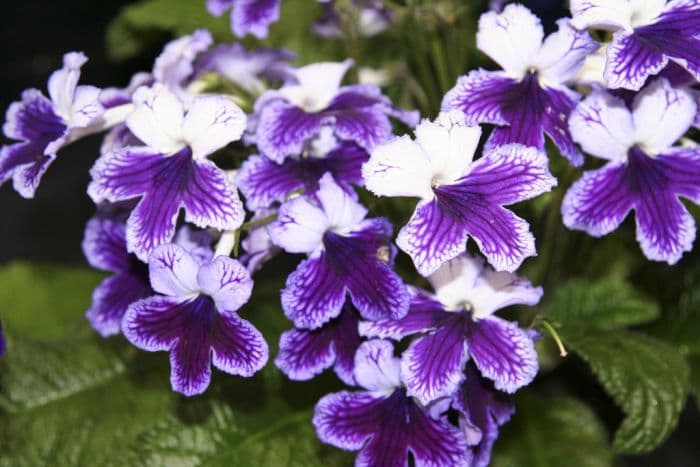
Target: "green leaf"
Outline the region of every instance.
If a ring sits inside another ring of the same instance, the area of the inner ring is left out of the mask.
[[[640,454],[649,452],[666,439],[675,428],[689,388],[689,370],[686,361],[676,349],[662,341],[632,332],[595,330],[591,332],[570,333],[565,335],[566,344],[588,362],[597,378],[606,390],[625,413],[626,417],[615,434],[613,445],[617,452],[627,454]]]
[[[565,328],[569,329],[581,326],[603,329],[612,329],[645,323],[657,319],[659,312],[657,306],[625,282],[610,279],[606,280],[592,281],[581,279],[574,279],[557,288],[543,314],[547,318]]]
[[[548,398],[528,396],[521,396],[516,399],[517,410],[516,415],[510,423],[505,426],[495,446],[492,466],[497,467],[603,467],[612,465],[613,455],[608,443],[605,429],[590,408],[574,398],[554,397]]]

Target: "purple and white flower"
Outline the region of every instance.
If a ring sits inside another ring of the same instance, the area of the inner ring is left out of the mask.
[[[453,398],[452,405],[459,413],[459,424],[464,433],[473,456],[471,467],[487,467],[490,463],[492,450],[499,433],[499,427],[508,422],[516,410],[511,396],[494,389],[492,382],[481,377],[475,365],[468,363],[465,372],[465,379]]]
[[[332,393],[322,398],[316,406],[313,421],[319,440],[345,450],[360,451],[355,466],[407,466],[410,452],[417,467],[445,467],[471,465],[464,434],[449,422],[446,417],[432,414],[430,410],[414,401],[401,386],[399,360],[394,357],[391,343],[381,340],[373,340],[362,344],[356,353],[354,375],[357,382],[366,391]]]
[[[596,238],[616,230],[631,210],[636,210],[636,235],[646,258],[675,265],[685,251],[691,251],[696,232],[695,221],[677,197],[681,196],[700,204],[700,150],[696,147],[676,147],[672,146],[691,126],[698,110],[692,95],[685,90],[673,88],[666,79],[659,78],[636,96],[631,112],[622,100],[602,92],[594,93],[579,105],[570,120],[571,134],[590,155],[609,161],[603,168],[586,172],[567,192],[562,205],[563,221],[568,228],[585,231]]]
[[[379,196],[405,196],[421,198],[410,221],[400,231],[397,240],[398,247],[410,255],[419,272],[425,276],[430,275],[444,263],[465,251],[467,238],[473,238],[490,263],[499,270],[515,271],[526,257],[536,255],[534,239],[526,222],[502,206],[529,199],[549,190],[557,183],[547,169],[547,158],[543,152],[517,144],[512,144],[492,149],[476,161],[472,159],[482,131],[478,126],[466,126],[462,112],[441,113],[435,122],[423,121],[415,130],[416,140],[404,135],[378,147],[371,153],[370,160],[363,167],[365,186]]]
[[[434,296],[418,289],[411,289],[412,298],[409,312],[403,319],[363,322],[358,326],[362,336],[398,339],[415,334],[420,334],[402,355],[402,377],[408,393],[425,405],[440,398],[452,396],[464,379],[464,368],[470,357],[483,376],[495,382],[496,389],[510,393],[530,383],[538,372],[538,360],[532,338],[516,324],[493,315],[496,311],[513,304],[536,305],[542,296],[542,289],[511,273],[497,272],[486,266],[482,260],[465,254],[447,263],[429,278],[436,292]]]
[[[417,112],[406,112],[395,108],[377,86],[369,85],[341,86],[341,80],[353,62],[347,60],[341,63],[327,62],[311,64],[294,70],[293,78],[278,90],[271,90],[264,93],[256,103],[255,110],[257,125],[255,139],[261,153],[279,163],[283,161],[285,157],[302,153],[306,142],[320,133],[324,127],[331,127],[336,139],[354,142],[366,150],[371,150],[374,146],[387,140],[393,135],[390,117],[397,118],[413,128],[418,118]]]
[[[243,37],[250,34],[260,39],[267,37],[270,24],[278,20],[280,16],[280,6],[281,0],[207,0],[207,10],[213,15],[220,16],[228,10],[231,10],[231,29],[237,37]]]
[[[250,94],[259,95],[268,88],[263,80],[278,81],[285,81],[293,71],[287,62],[296,58],[296,54],[286,49],[259,48],[248,51],[239,43],[218,45],[201,56],[197,63],[197,69],[205,71],[215,72]]]
[[[251,275],[262,267],[264,263],[274,257],[280,250],[272,241],[267,230],[267,224],[262,224],[251,229],[246,236],[241,242],[241,248],[243,252],[239,258],[240,262],[246,266]],[[255,213],[250,222],[254,222],[277,215],[276,211],[272,209],[259,209]]]
[[[360,36],[369,37],[374,36],[386,30],[391,24],[393,17],[392,11],[385,6],[380,0],[352,0],[352,6],[355,10],[356,29]],[[344,34],[342,24],[342,19],[335,5],[333,0],[318,0],[323,4],[324,10],[324,15],[320,20],[314,23],[313,28],[314,32],[318,35],[325,38],[341,38]]]
[[[158,294],[136,302],[129,307],[123,321],[122,328],[125,337],[136,346],[147,351],[169,351],[171,366],[171,384],[174,390],[188,396],[199,394],[205,391],[210,381],[212,364],[221,371],[249,378],[266,364],[268,357],[268,347],[261,333],[251,324],[235,313],[250,297],[254,285],[244,267],[236,261],[220,255],[209,262],[201,263],[180,246],[167,243],[154,250],[149,259],[149,271],[151,286]]]
[[[510,143],[518,143],[544,150],[545,133],[574,166],[582,165],[583,157],[571,138],[566,121],[581,97],[565,84],[573,79],[583,64],[586,56],[597,49],[598,45],[587,32],[574,29],[567,18],[558,21],[559,30],[545,38],[540,20],[525,7],[519,4],[510,4],[500,13],[491,10],[480,17],[476,46],[502,67],[504,71],[475,70],[459,79],[456,86],[445,95],[442,104],[442,111],[460,109],[466,114],[468,124],[487,123],[496,125],[486,145],[487,149]]]
[[[349,142],[337,142],[333,139],[329,147],[317,148],[313,143],[300,155],[286,158],[282,163],[278,163],[263,155],[253,155],[244,162],[236,176],[236,182],[246,201],[247,207],[252,210],[270,206],[275,203],[284,201],[293,193],[301,191],[312,193],[318,189],[318,182],[325,173],[330,173],[336,182],[348,192],[352,193],[352,185],[360,185],[362,181],[361,167],[369,158],[369,154],[355,143]]]
[[[21,101],[12,103],[7,110],[3,132],[7,138],[20,141],[0,148],[0,185],[12,178],[15,190],[24,198],[32,198],[44,173],[57,157],[57,153],[63,146],[88,134],[98,132],[104,129],[106,125],[102,118],[104,109],[99,100],[100,90],[94,86],[78,85],[82,66],[87,62],[87,58],[82,52],[71,52],[64,55],[62,68],[52,73],[48,81],[49,100],[37,89],[28,89],[23,92]]]
[[[311,196],[298,196],[280,206],[278,219],[267,228],[274,243],[290,253],[304,253],[309,255],[288,278],[281,296],[283,311],[298,329],[317,329],[340,314],[347,295],[362,317],[371,320],[383,318],[397,319],[405,315],[408,309],[408,296],[405,285],[391,267],[395,251],[391,243],[392,227],[388,220],[383,218],[366,219],[367,210],[337,184],[329,173],[321,178],[318,191]]]
[[[607,46],[607,57],[604,75],[608,87],[640,90],[649,76],[658,74],[670,62],[674,62],[684,68],[694,76],[696,80],[700,80],[700,0],[655,0],[651,1],[633,0],[572,0],[571,5],[572,18],[571,25],[579,29],[594,28],[614,31],[612,42]]]
[[[332,367],[337,375],[345,384],[356,385],[353,374],[354,364],[354,356],[363,339],[358,332],[359,316],[350,303],[346,302],[340,315],[320,328],[312,330],[296,329],[285,331],[281,336],[279,344],[279,352],[275,360],[276,366],[291,379],[302,381],[311,379],[328,368]]]
[[[200,29],[190,34],[169,42],[155,61],[152,74],[155,82],[165,85],[169,90],[180,98],[185,104],[189,104],[194,95],[189,88],[198,71],[195,66],[197,58],[211,46],[213,39],[208,30]]]
[[[112,202],[141,198],[128,220],[126,229],[128,249],[144,261],[155,247],[170,241],[175,231],[176,219],[181,208],[185,209],[185,220],[200,227],[210,227],[220,230],[236,230],[244,220],[244,211],[235,187],[224,172],[207,159],[208,155],[240,137],[245,127],[245,114],[226,96],[198,96],[193,101],[186,114],[182,102],[163,85],[157,84],[152,88],[142,88],[134,95],[135,109],[127,118],[127,127],[145,146],[131,146],[102,156],[91,170],[92,180],[87,191],[96,203],[105,200]]]

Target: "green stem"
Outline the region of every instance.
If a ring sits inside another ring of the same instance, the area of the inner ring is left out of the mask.
[[[560,337],[554,327],[544,318],[541,322],[542,326],[546,329],[552,338],[555,342],[559,350],[561,357],[567,357],[568,353]]]
[[[267,216],[249,221],[243,224],[239,230],[244,230],[249,231],[254,229],[258,227],[266,225],[276,220],[278,215],[276,213]]]

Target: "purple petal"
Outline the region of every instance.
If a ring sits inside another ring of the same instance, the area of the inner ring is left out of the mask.
[[[122,331],[125,337],[133,344],[143,350],[150,351],[161,351],[170,350],[178,339],[182,324],[186,316],[184,310],[188,303],[187,299],[164,296],[153,296],[136,302],[129,306],[122,322]]]
[[[116,274],[105,279],[94,290],[92,296],[92,304],[86,313],[86,317],[93,328],[103,337],[114,335],[121,331],[122,321],[129,305],[148,296],[152,293],[148,283],[145,265],[143,265],[143,274],[138,275],[127,272]]]
[[[607,59],[604,74],[607,86],[614,89],[619,88],[638,90],[643,86],[648,76],[657,74],[667,65],[668,59],[661,50],[647,43],[640,34],[630,34],[624,31],[617,31],[613,37],[613,42],[607,47]]]
[[[209,48],[213,40],[211,35],[206,29],[199,29],[188,35],[181,37],[166,44],[162,52],[156,59],[154,64],[153,73],[155,80],[168,86],[172,91],[177,93],[180,89],[186,85],[188,80],[192,78],[194,71],[193,63],[197,56]]]
[[[249,377],[264,367],[267,362],[269,353],[268,346],[262,334],[252,324],[233,313],[225,312],[218,312],[214,316],[211,333],[212,362],[216,368],[229,374]]]
[[[380,425],[378,415],[383,399],[375,397],[366,392],[350,392],[344,391],[324,396],[316,405],[314,412],[313,421],[318,436],[321,441],[345,450],[360,450],[374,433]]]
[[[700,203],[700,150],[697,148],[674,148],[674,149],[661,155],[656,157],[656,163],[663,167],[662,170],[668,179],[669,189],[678,195],[684,196],[696,203]]]
[[[216,16],[220,16],[226,11],[232,8],[234,0],[207,0],[206,8],[209,13]]]
[[[117,272],[123,271],[129,268],[132,263],[132,259],[126,249],[126,241],[125,226],[123,222],[107,218],[94,217],[86,225],[82,246],[83,252],[88,262],[92,267],[106,271]]]
[[[373,321],[364,321],[359,323],[359,332],[362,336],[394,339],[399,340],[407,336],[418,333],[426,332],[437,327],[445,316],[445,312],[441,303],[428,294],[413,287],[409,287],[410,297],[410,305],[408,313],[402,319],[384,319]]]
[[[323,113],[307,113],[296,107],[281,101],[275,101],[270,103],[261,110],[257,128],[257,145],[262,153],[279,163],[287,156],[301,154],[303,147],[304,141],[319,132],[322,125],[327,118]]]
[[[557,184],[556,179],[549,173],[546,154],[533,148],[529,148],[516,144],[499,147],[487,153],[473,164],[468,175],[462,179],[462,183],[469,186],[472,190],[495,204],[507,205],[530,199],[550,190]]]
[[[628,188],[626,168],[623,164],[609,163],[601,169],[586,171],[582,177],[574,183],[566,194],[561,207],[564,224],[570,229],[583,230],[593,236],[598,237],[608,234],[618,227],[633,207],[635,202],[634,197]]]
[[[210,262],[214,254],[211,245],[213,240],[212,235],[208,232],[195,230],[187,225],[183,225],[178,230],[173,242],[186,250],[200,264],[205,264]]]
[[[327,257],[323,253],[320,257],[307,259],[301,262],[294,272],[289,275],[281,295],[281,303],[286,316],[293,321],[295,327],[313,329],[318,328],[339,314],[345,300],[345,288],[342,278],[338,277],[336,272],[328,263]]]
[[[247,34],[251,34],[259,39],[267,38],[269,25],[279,19],[280,13],[280,0],[237,0],[234,5],[231,18],[232,24],[232,30],[237,37],[243,37]]]
[[[521,330],[516,323],[512,323],[495,317],[487,317],[474,322],[469,326],[468,341],[469,352],[482,375],[494,381],[495,387],[500,390],[511,393],[528,384],[533,380],[538,370],[538,363],[537,354],[532,340],[525,331]]]
[[[431,417],[423,411],[415,410],[412,414],[409,435],[409,448],[413,454],[416,466],[464,466],[472,464],[464,435],[445,419],[436,419]]]
[[[463,368],[468,358],[467,345],[465,340],[463,320],[458,318],[445,323],[441,328],[412,342],[408,349],[402,354],[402,365],[401,369],[402,379],[407,388],[407,394],[416,398],[425,405],[439,398],[450,396],[455,392],[463,378]]]
[[[441,110],[445,112],[455,109],[465,112],[467,124],[472,126],[481,123],[488,123],[498,125],[504,125],[508,123],[503,112],[503,101],[504,95],[511,88],[516,85],[516,81],[499,72],[491,72],[480,69],[472,71],[464,76],[460,77],[455,87],[446,93],[442,101]]]
[[[250,299],[253,287],[253,282],[246,268],[236,260],[223,256],[218,256],[211,262],[200,267],[197,277],[197,281],[202,292],[212,297],[218,310],[222,312],[235,312]]]
[[[279,352],[275,360],[275,365],[292,380],[301,381],[309,380],[326,369],[332,366],[335,360],[335,355],[333,344],[334,334],[332,330],[333,320],[324,327],[314,330],[300,330],[294,329],[286,331],[281,335],[279,345]]]

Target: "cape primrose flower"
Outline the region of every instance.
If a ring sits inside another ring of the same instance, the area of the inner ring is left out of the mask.
[[[598,45],[586,31],[578,31],[571,26],[568,19],[558,20],[559,30],[545,38],[540,20],[522,5],[514,4],[505,7],[502,13],[491,11],[481,15],[477,37],[477,46],[501,66],[504,71],[475,70],[459,79],[456,86],[444,96],[442,110],[460,109],[465,113],[469,124],[486,123],[497,125],[487,143],[486,149],[509,143],[518,143],[544,150],[546,133],[565,157],[574,165],[582,165],[583,157],[572,140],[567,127],[567,119],[581,97],[566,86],[583,65],[586,56],[597,49]]]
[[[494,381],[496,389],[512,393],[531,382],[538,371],[538,361],[532,338],[516,324],[493,315],[496,311],[513,304],[536,305],[542,296],[542,289],[511,273],[495,271],[485,266],[480,258],[463,255],[447,263],[428,279],[436,291],[435,296],[413,288],[410,312],[400,320],[382,320],[360,323],[360,333],[365,336],[398,339],[414,334],[421,334],[402,355],[402,377],[409,395],[415,397],[424,404],[453,395],[462,381],[465,363],[471,357],[483,376]]]
[[[87,58],[82,52],[71,52],[64,55],[62,68],[52,73],[48,81],[49,100],[37,89],[28,89],[23,92],[21,101],[12,103],[7,110],[6,119],[3,129],[5,137],[20,141],[0,148],[0,185],[12,178],[15,190],[26,199],[33,197],[44,173],[57,157],[57,152],[65,145],[81,137],[104,129],[102,118],[104,109],[99,100],[100,90],[93,86],[77,85],[82,65],[87,62]]]
[[[700,80],[700,7],[700,1],[696,0],[571,0],[572,19],[571,24],[578,29],[593,28],[602,29],[614,32],[612,42],[607,48],[607,57],[604,75],[608,87],[640,90],[649,76],[658,74],[671,61],[683,67],[694,76],[696,80]]]
[[[683,89],[675,89],[665,79],[659,78],[638,94],[630,111],[622,100],[603,92],[595,93],[582,102],[571,117],[570,125],[573,136],[582,146],[584,150],[594,156],[609,161],[603,168],[586,172],[567,192],[562,205],[563,220],[567,228],[584,231],[597,238],[615,230],[633,208],[636,212],[636,236],[646,257],[652,260],[675,264],[685,251],[691,251],[696,231],[695,222],[677,197],[681,196],[700,204],[700,148],[671,146],[691,127],[697,111],[693,96]]]
[[[251,34],[259,39],[267,38],[269,25],[279,19],[280,15],[280,6],[281,0],[208,0],[206,5],[209,12],[216,16],[221,16],[226,10],[231,10],[231,29],[237,37],[243,37],[248,34]]]
[[[288,278],[281,296],[283,310],[297,328],[316,329],[339,315],[348,294],[352,303],[365,319],[401,318],[408,311],[408,297],[405,285],[391,267],[394,255],[390,241],[392,229],[391,224],[384,218],[365,219],[368,211],[349,194],[336,184],[329,173],[320,179],[319,189],[312,197],[302,196],[293,199],[280,206],[278,219],[267,228],[274,243],[290,253],[304,253],[309,255]]]
[[[472,127],[464,124],[464,115],[458,111],[440,114],[435,122],[423,121],[415,130],[416,140],[404,135],[376,148],[363,168],[365,187],[379,196],[408,196],[421,198],[409,222],[398,234],[397,246],[410,255],[421,275],[429,276],[444,263],[466,250],[466,241],[470,235],[497,270],[515,271],[526,257],[535,255],[534,239],[526,222],[502,206],[529,199],[551,189],[557,183],[547,169],[547,158],[541,151],[516,144],[512,144],[492,149],[476,161],[472,159],[482,131],[478,126]]]
[[[234,230],[240,226],[244,217],[244,211],[235,187],[223,171],[206,157],[240,136],[245,128],[245,115],[231,100],[223,96],[196,96],[186,114],[180,100],[164,86],[157,84],[152,88],[141,88],[134,94],[135,110],[127,117],[127,125],[130,131],[144,142],[146,146],[130,146],[107,154],[98,159],[91,171],[92,179],[87,191],[96,203],[106,200],[113,202],[137,198],[142,198],[127,221],[127,248],[144,261],[156,246],[169,242],[174,233],[177,216],[182,207],[185,211],[185,220],[201,227],[210,227],[222,230]]]
[[[419,404],[407,395],[400,382],[400,361],[393,356],[393,347],[389,341],[373,340],[362,344],[356,353],[354,374],[357,382],[366,391],[332,393],[322,398],[316,406],[313,421],[319,440],[345,450],[360,451],[355,466],[408,466],[409,450],[412,455],[416,466],[458,466],[471,465],[464,435],[443,416],[434,416],[429,409]]]
[[[255,111],[257,119],[256,140],[259,150],[266,156],[279,163],[287,156],[301,154],[305,141],[317,135],[325,127],[330,126],[337,139],[351,141],[368,150],[392,137],[392,128],[390,117],[398,118],[413,128],[419,115],[414,112],[405,112],[395,108],[377,86],[367,84],[363,85],[341,86],[343,76],[352,64],[352,59],[341,63],[327,62],[311,64],[294,70],[291,80],[278,90],[266,91],[255,104]]]
[[[292,380],[309,380],[326,369],[332,366],[338,377],[345,383],[349,385],[356,385],[353,374],[354,364],[354,356],[363,339],[358,332],[358,326],[359,316],[350,303],[346,302],[340,315],[320,328],[314,330],[294,329],[286,331],[281,335],[279,345],[279,353],[275,360],[276,366]]]
[[[136,346],[147,351],[170,351],[171,383],[174,390],[188,396],[199,394],[205,391],[210,381],[212,364],[220,370],[230,374],[249,377],[264,367],[268,358],[268,347],[262,335],[255,327],[235,313],[250,298],[253,282],[246,270],[238,261],[220,255],[209,262],[200,263],[182,247],[168,243],[155,249],[149,259],[150,286],[160,294],[136,302],[128,308],[122,327],[125,337]]]

